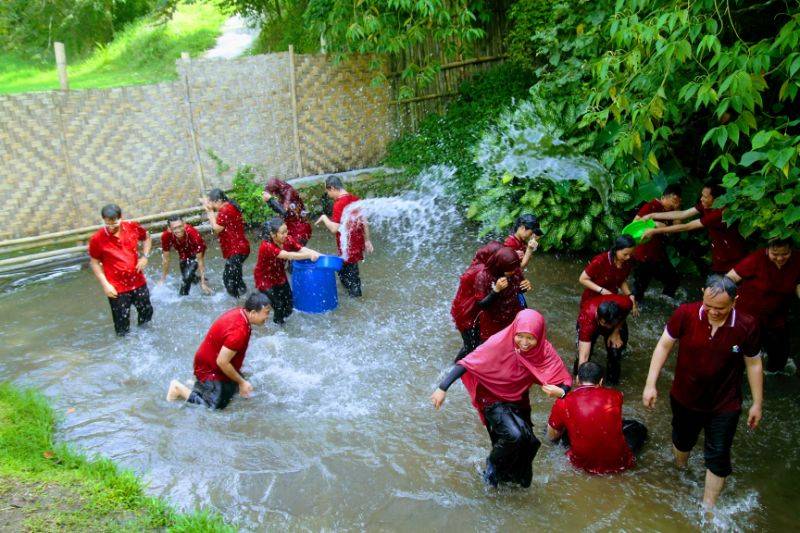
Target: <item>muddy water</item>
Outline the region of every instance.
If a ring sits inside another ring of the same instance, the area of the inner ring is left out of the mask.
[[[185,509],[210,505],[247,531],[283,528],[295,530],[417,530],[504,531],[545,528],[683,531],[702,528],[786,530],[796,528],[800,429],[796,416],[800,386],[790,374],[768,376],[764,426],[753,433],[740,424],[734,448],[735,473],[725,492],[716,522],[703,524],[697,503],[702,493],[703,460],[695,454],[689,470],[681,473],[670,465],[668,379],[660,381],[661,401],[654,413],[645,412],[638,401],[650,354],[673,303],[654,298],[641,318],[632,321],[631,348],[622,370],[627,414],[645,421],[653,435],[634,471],[611,477],[590,477],[572,470],[559,447],[543,446],[534,464],[532,488],[489,490],[479,480],[489,441],[460,384],[454,385],[441,412],[433,412],[427,398],[459,347],[459,337],[450,324],[448,310],[456,279],[477,243],[473,235],[457,226],[437,238],[438,245],[416,253],[388,228],[377,228],[376,251],[362,266],[365,296],[359,301],[344,299],[338,311],[322,316],[294,314],[282,331],[270,323],[254,332],[245,367],[258,394],[249,400],[237,399],[223,412],[165,403],[164,396],[170,378],[190,379],[193,353],[211,321],[234,303],[220,291],[222,263],[213,244],[209,275],[218,292],[213,297],[177,297],[177,279],[153,289],[154,323],[119,341],[113,334],[107,303],[89,270],[71,270],[6,285],[0,297],[0,378],[43,390],[63,416],[59,437],[91,453],[103,454],[142,474],[152,492]],[[535,288],[528,303],[546,314],[551,340],[565,359],[574,355],[574,323],[580,291],[576,281],[585,259],[537,255],[529,269]],[[532,397],[535,430],[542,439],[551,401],[534,391]],[[310,245],[331,252],[331,238],[318,232]],[[147,272],[151,281],[158,277],[157,259]],[[251,286],[252,256],[246,264],[246,280]]]

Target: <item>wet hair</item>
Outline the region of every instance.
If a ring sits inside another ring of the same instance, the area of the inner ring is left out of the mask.
[[[173,222],[182,221],[183,219],[181,215],[173,215],[169,217],[168,216],[167,223],[170,224]]]
[[[537,219],[535,215],[531,214],[522,214],[516,219],[514,223],[513,230],[515,231],[521,226],[529,230],[534,230],[539,229],[539,224]]]
[[[284,225],[284,220],[279,217],[275,217],[263,223],[262,230],[262,240],[271,240],[271,236],[277,233],[282,225]]]
[[[707,180],[703,185],[704,190],[706,188],[710,190],[710,193],[713,198],[718,198],[725,194],[725,188],[718,182],[714,180]]]
[[[586,361],[578,367],[577,377],[581,384],[599,384],[604,377],[605,372],[603,366],[593,361]]]
[[[613,254],[622,249],[635,247],[636,243],[633,237],[624,233],[623,235],[617,236],[610,250],[611,253]]]
[[[208,199],[213,202],[221,201],[230,203],[232,205],[241,213],[242,209],[236,201],[230,199],[224,191],[219,188],[214,188],[209,191],[208,195]]]
[[[103,206],[101,210],[101,217],[105,219],[117,219],[121,217],[122,212],[120,207],[116,204],[108,204]]]
[[[340,177],[333,175],[328,175],[325,180],[325,185],[326,189],[331,188],[338,190],[344,189],[343,183]]]
[[[769,248],[780,248],[787,247],[792,248],[793,244],[792,240],[788,238],[776,238],[769,240],[768,244]]]
[[[602,320],[608,324],[616,324],[622,320],[624,314],[621,307],[616,302],[610,301],[604,301],[598,306],[597,313],[597,318]]]
[[[709,290],[713,296],[715,296],[724,292],[733,300],[737,294],[737,287],[734,281],[726,276],[716,274],[712,274],[707,277],[704,287],[704,290]]]
[[[265,307],[271,307],[270,301],[267,295],[257,291],[250,294],[245,301],[244,308],[247,311],[254,311],[259,312]]]
[[[682,197],[682,187],[678,184],[670,184],[663,190],[662,196],[673,196]]]

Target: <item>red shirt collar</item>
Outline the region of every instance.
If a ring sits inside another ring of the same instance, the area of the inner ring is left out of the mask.
[[[728,316],[724,324],[719,327],[734,327],[736,320],[736,309],[734,308]],[[705,308],[702,303],[698,311],[698,316],[701,321],[707,321],[707,316],[705,312]]]

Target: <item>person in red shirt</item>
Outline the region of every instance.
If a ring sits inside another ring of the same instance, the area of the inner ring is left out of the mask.
[[[795,297],[800,297],[800,255],[794,252],[790,240],[777,239],[770,242],[768,247],[752,253],[737,264],[727,275],[731,279],[740,285],[736,308],[757,318],[761,328],[762,350],[767,354],[766,371],[776,372],[784,369],[790,353],[790,337],[786,322],[791,301]]]
[[[763,369],[759,350],[758,327],[755,318],[734,309],[737,289],[733,281],[725,276],[712,275],[706,280],[702,301],[680,305],[670,318],[653,354],[642,398],[645,407],[654,408],[657,397],[657,379],[676,342],[679,346],[670,397],[673,416],[672,421],[673,452],[678,466],[684,468],[701,431],[705,434],[704,456],[706,469],[703,503],[709,508],[714,506],[724,486],[725,480],[732,472],[730,452],[742,406],[742,374],[746,371],[752,397],[747,423],[754,430],[761,420],[763,400]]]
[[[747,253],[747,244],[735,225],[730,226],[723,221],[723,215],[726,208],[713,208],[714,201],[725,193],[724,187],[712,181],[705,183],[700,200],[694,207],[682,211],[656,212],[644,215],[642,219],[652,219],[658,221],[670,221],[681,220],[699,215],[700,217],[689,222],[659,227],[646,231],[643,238],[651,238],[657,235],[664,234],[690,231],[705,228],[708,232],[711,243],[711,271],[723,276],[740,261]]]
[[[593,350],[594,344],[599,337],[603,336],[607,350],[608,379],[609,384],[618,384],[621,371],[621,359],[628,342],[628,329],[626,319],[633,306],[631,298],[616,293],[595,298],[580,312],[576,326],[578,337],[578,356],[575,362],[573,372],[577,373],[579,367],[589,359]]]
[[[288,231],[288,235],[302,245],[307,244],[312,234],[312,226],[308,220],[308,214],[303,201],[298,191],[288,183],[273,177],[266,183],[263,194],[263,200],[285,221]]]
[[[583,270],[579,278],[579,283],[585,287],[581,297],[580,306],[581,311],[592,302],[592,300],[606,294],[616,294],[621,290],[623,294],[630,297],[633,301],[633,312],[635,317],[639,312],[627,280],[633,266],[631,259],[636,244],[632,236],[624,234],[616,238],[612,247],[609,251],[596,255]]]
[[[161,234],[162,257],[162,276],[159,284],[164,284],[169,270],[170,252],[173,248],[178,252],[182,283],[178,295],[188,295],[191,285],[199,282],[202,292],[209,295],[211,291],[206,282],[204,257],[206,245],[202,236],[192,225],[186,224],[180,216],[176,215],[168,218],[168,228]]]
[[[143,271],[147,264],[152,245],[150,235],[138,222],[122,220],[121,208],[115,204],[107,204],[100,212],[105,225],[89,239],[88,252],[90,259],[90,266],[109,301],[116,335],[125,336],[130,330],[130,308],[132,304],[137,310],[138,325],[142,325],[152,319],[153,312],[146,280]],[[143,243],[141,258],[138,249],[139,241]]]
[[[250,253],[250,246],[245,233],[245,225],[241,210],[237,204],[229,199],[221,189],[215,188],[210,191],[207,198],[202,200],[205,209],[213,232],[217,235],[223,257],[226,261],[223,273],[223,283],[228,293],[236,298],[245,294],[247,289],[242,276],[242,266]]]
[[[555,401],[549,418],[547,436],[553,443],[562,440],[569,448],[567,455],[574,466],[593,474],[607,474],[620,472],[635,466],[635,456],[641,449],[647,438],[647,428],[639,421],[622,419],[623,393],[603,386],[603,368],[599,364],[589,361],[580,366],[577,373],[578,386],[570,390],[565,397]]]
[[[241,375],[241,369],[249,343],[253,325],[263,325],[269,317],[270,305],[268,297],[256,291],[248,296],[243,307],[236,307],[225,312],[214,321],[194,356],[194,373],[196,380],[192,390],[178,380],[171,380],[166,399],[169,401],[183,400],[189,403],[202,405],[215,409],[224,409],[237,391],[245,399],[253,392],[253,386]]]
[[[520,268],[524,270],[530,261],[532,254],[538,247],[539,238],[544,235],[536,216],[532,214],[523,214],[517,218],[514,224],[514,232],[506,238],[503,245],[513,249],[519,255],[521,262]]]
[[[262,234],[263,240],[259,248],[257,263],[254,270],[254,277],[256,288],[269,297],[273,310],[273,321],[277,324],[282,325],[293,310],[293,294],[286,275],[286,261],[309,259],[316,262],[320,254],[314,250],[305,247],[299,242],[289,235],[287,226],[281,218],[274,218],[264,224]]]
[[[330,175],[325,179],[326,195],[334,201],[331,218],[324,214],[319,217],[315,224],[323,223],[330,232],[335,235],[338,254],[344,258],[344,266],[339,272],[340,281],[351,297],[360,297],[362,293],[361,282],[358,263],[363,260],[365,251],[371,253],[373,248],[370,238],[368,224],[362,215],[356,210],[351,210],[348,219],[344,222],[345,228],[344,236],[346,241],[345,250],[342,249],[342,232],[340,227],[342,223],[342,217],[346,207],[359,200],[359,198],[345,190],[342,180],[337,176]]]
[[[662,293],[667,296],[674,297],[680,282],[679,274],[671,262],[666,252],[664,238],[659,235],[655,235],[649,240],[638,245],[635,249],[632,256],[634,261],[632,289],[637,303],[641,303],[652,279],[654,278],[662,283]],[[640,208],[634,220],[639,220],[652,213],[661,213],[680,209],[682,201],[682,191],[680,185],[672,184],[666,187],[661,197],[646,203]]]
[[[474,285],[474,296],[479,311],[478,316],[479,338],[484,341],[510,324],[519,311],[523,308],[518,295],[531,289],[530,281],[522,277],[519,258],[515,251],[507,247],[501,247],[486,262],[486,267],[480,270],[476,275]]]

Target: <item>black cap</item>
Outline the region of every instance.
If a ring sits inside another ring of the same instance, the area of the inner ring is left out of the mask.
[[[528,229],[532,230],[536,235],[540,236],[544,235],[544,233],[540,226],[538,219],[534,214],[526,213],[518,217],[515,224],[515,229],[523,226]]]

